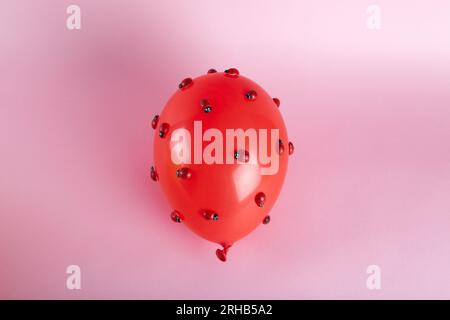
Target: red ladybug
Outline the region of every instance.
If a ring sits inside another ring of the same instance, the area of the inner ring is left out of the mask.
[[[211,68],[207,74],[194,79],[186,78],[179,84],[178,89],[168,101],[161,114],[153,119],[152,126],[155,130],[154,145],[154,167],[152,167],[152,178],[159,183],[173,210],[171,217],[176,222],[182,222],[195,233],[208,240],[220,244],[223,248],[216,251],[217,257],[222,261],[226,261],[228,251],[235,242],[244,237],[262,223],[267,224],[270,220],[269,213],[278,197],[286,175],[289,154],[293,153],[293,144],[289,142],[289,152],[284,152],[284,143],[289,141],[285,125],[279,108],[280,102],[278,98],[273,98],[261,87],[251,80],[241,75],[236,68],[230,68],[221,73]],[[243,133],[244,144],[236,146],[237,135]]]

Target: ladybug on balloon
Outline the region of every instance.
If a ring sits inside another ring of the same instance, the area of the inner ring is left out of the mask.
[[[289,155],[294,153],[294,145],[288,140],[287,131],[279,109],[280,100],[272,97],[261,87],[251,80],[241,75],[235,67],[221,72],[211,69],[204,75],[193,79],[187,78],[180,83],[177,90],[169,100],[160,115],[155,115],[150,126],[155,130],[154,141],[154,163],[150,171],[150,178],[159,183],[172,208],[171,218],[174,222],[186,224],[192,231],[205,239],[219,244],[223,248],[215,250],[217,257],[222,261],[226,261],[230,247],[237,241],[251,232],[260,224],[268,224],[271,220],[269,213],[276,201],[284,181],[287,169]]]

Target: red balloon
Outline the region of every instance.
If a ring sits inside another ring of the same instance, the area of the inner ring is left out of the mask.
[[[211,68],[207,74],[194,79],[186,78],[179,85],[178,89],[168,101],[161,114],[153,119],[151,125],[155,129],[154,142],[154,165],[151,171],[152,180],[158,181],[172,208],[171,219],[176,222],[181,222],[203,238],[220,244],[223,248],[216,251],[217,257],[224,262],[230,247],[238,240],[244,237],[261,224],[267,224],[270,220],[269,213],[277,199],[286,175],[289,154],[293,153],[293,144],[289,142],[285,125],[279,108],[280,102],[278,98],[273,98],[261,87],[251,80],[239,74],[237,69],[231,68],[220,73]],[[248,134],[243,145],[238,145],[232,132],[239,129]],[[257,140],[256,147],[250,140]],[[286,146],[290,152],[283,152]],[[261,149],[265,142],[266,148]]]

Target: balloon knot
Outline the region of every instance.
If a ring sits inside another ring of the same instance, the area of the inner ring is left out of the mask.
[[[224,249],[217,249],[216,251],[216,255],[220,261],[226,262],[227,258],[227,254],[229,249],[231,246],[231,245],[222,244],[223,248]]]

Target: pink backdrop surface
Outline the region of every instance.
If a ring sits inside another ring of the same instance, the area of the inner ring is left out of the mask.
[[[450,1],[375,1],[381,8],[381,31],[366,28],[368,0],[326,1],[144,1],[116,0],[33,1],[1,0],[0,11],[0,298],[191,298],[266,298],[270,299],[349,298],[450,298]],[[287,178],[269,225],[260,228],[234,246],[226,265],[213,255],[217,245],[201,239],[169,219],[170,209],[158,185],[149,179],[149,167],[152,163],[152,130],[148,127],[152,116],[160,111],[183,77],[204,74],[211,67],[221,70],[234,66],[281,100],[281,110],[296,151],[290,160]],[[82,290],[66,290],[66,266],[73,264],[82,267]],[[82,30],[66,29],[66,7],[73,3],[81,6]],[[382,290],[368,290],[366,267],[373,264],[381,268]]]

